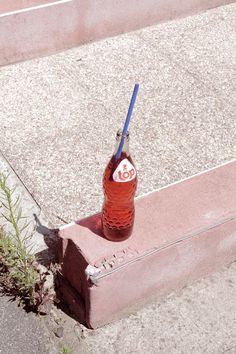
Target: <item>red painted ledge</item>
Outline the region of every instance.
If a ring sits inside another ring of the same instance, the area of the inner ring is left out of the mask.
[[[3,65],[50,54],[87,42],[107,37],[134,30],[161,22],[196,13],[205,10],[233,2],[233,0],[157,0],[102,0],[57,0],[53,1],[47,0],[0,0],[0,65]]]
[[[100,218],[98,214],[64,227],[60,231],[60,259],[62,263],[62,272],[67,283],[61,282],[61,290],[65,299],[80,321],[85,323],[92,328],[98,327],[130,313],[153,298],[160,297],[218,269],[222,266],[230,263],[236,259],[236,160],[226,164],[136,199],[136,214],[134,231],[131,238],[122,242],[116,243],[108,241],[102,237],[100,230]]]

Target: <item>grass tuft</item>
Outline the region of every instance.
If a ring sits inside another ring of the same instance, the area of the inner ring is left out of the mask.
[[[8,184],[8,177],[0,173],[0,221],[3,220],[5,224],[0,225],[0,283],[6,293],[19,297],[21,302],[37,311],[41,304],[52,298],[48,295],[48,291],[44,292],[44,284],[48,273],[40,274],[37,270],[37,264],[36,259],[32,252],[31,242],[33,233],[28,231],[30,224],[27,217],[23,215],[20,200],[20,196],[15,193],[16,188],[10,188]]]
[[[64,345],[60,351],[60,354],[72,354],[73,353],[73,349],[69,346],[68,345]]]

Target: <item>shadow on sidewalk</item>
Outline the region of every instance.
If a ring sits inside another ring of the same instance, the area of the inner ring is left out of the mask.
[[[49,267],[51,263],[54,263],[58,261],[58,246],[59,238],[58,236],[59,228],[51,229],[46,226],[43,225],[35,213],[34,215],[33,213],[36,224],[36,231],[44,237],[44,241],[48,248],[35,254],[36,258],[38,259],[39,263],[47,267]]]
[[[45,244],[49,247],[35,255],[39,263],[53,271],[54,281],[54,288],[56,296],[54,300],[54,305],[59,309],[66,315],[70,317],[80,323],[84,325],[83,316],[79,318],[71,311],[64,299],[66,289],[67,296],[74,296],[73,291],[70,286],[66,286],[67,282],[63,276],[61,270],[60,257],[59,253],[60,247],[59,228],[51,229],[41,223],[38,217],[34,214],[36,225],[36,231],[43,235]],[[82,222],[82,226],[90,228],[86,221]],[[85,308],[84,307],[83,299],[80,298],[81,308]],[[92,227],[96,227],[95,226],[94,222]]]

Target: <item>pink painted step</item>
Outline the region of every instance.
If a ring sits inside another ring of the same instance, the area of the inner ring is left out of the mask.
[[[233,2],[234,0],[147,0],[62,0],[52,1],[48,0],[0,0],[0,65],[3,65],[50,54],[87,42],[107,37],[134,30],[160,22],[170,20]]]
[[[100,229],[100,218],[98,214],[61,229],[60,234],[61,241],[59,250],[63,276],[66,281],[61,283],[61,290],[65,299],[80,321],[86,323],[90,328],[95,328],[128,314],[147,302],[154,297],[160,297],[169,292],[180,288],[196,279],[216,270],[222,266],[236,260],[236,160],[227,164],[149,194],[136,200],[136,215],[134,231],[132,237],[125,241],[118,243],[108,241],[102,237]]]
[[[0,0],[0,14],[2,13],[6,13],[23,9],[30,8],[34,6],[38,6],[44,4],[53,2],[50,0]]]

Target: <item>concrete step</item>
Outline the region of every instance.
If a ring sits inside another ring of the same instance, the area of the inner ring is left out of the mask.
[[[203,0],[199,1],[195,0],[186,1],[166,0],[148,0],[144,1],[136,0],[111,0],[106,0],[102,1],[96,0],[62,0],[56,1],[42,0],[38,1],[34,0],[14,0],[8,1],[0,0],[0,65],[4,65],[28,59],[50,54],[79,45],[79,44],[130,31],[161,22],[171,20],[223,5],[233,2],[233,0]]]
[[[62,281],[61,290],[69,305],[81,322],[85,322],[90,327],[95,328],[108,323],[130,313],[154,298],[161,297],[188,284],[197,279],[219,269],[219,268],[232,262],[236,259],[236,182],[236,160],[229,163],[179,182],[135,200],[136,214],[133,236],[122,242],[111,242],[102,237],[100,221],[100,213],[68,226],[62,227],[60,232],[61,246],[59,252],[62,265],[62,272],[66,281]]]

